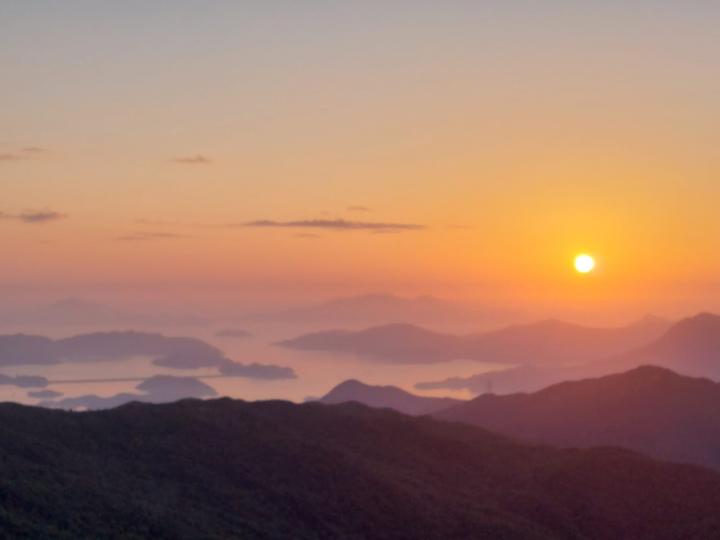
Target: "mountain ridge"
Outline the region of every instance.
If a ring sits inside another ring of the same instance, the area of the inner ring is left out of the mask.
[[[0,492],[3,498],[0,527],[10,537],[174,539],[207,538],[279,539],[362,538],[408,540],[421,538],[535,540],[558,538],[665,540],[714,537],[719,530],[720,475],[698,467],[660,463],[633,452],[615,449],[563,450],[521,444],[477,428],[357,405],[294,404],[278,401],[249,403],[225,398],[205,401],[185,400],[166,405],[130,404],[103,412],[70,413],[9,404],[0,404]]]
[[[624,372],[594,378],[558,383],[536,392],[504,395],[486,394],[433,414],[440,419],[468,423],[525,440],[555,445],[587,447],[601,445],[622,446],[663,459],[699,464],[720,469],[720,419],[716,416],[720,407],[720,384],[705,378],[683,376],[663,367],[646,365]]]

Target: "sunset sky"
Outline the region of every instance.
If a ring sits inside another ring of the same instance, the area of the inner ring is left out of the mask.
[[[528,305],[535,311],[576,313],[591,309],[619,316],[653,310],[672,316],[720,308],[720,106],[719,37],[720,3],[708,1],[567,2],[433,1],[362,2],[54,1],[0,2],[0,241],[2,248],[0,287],[5,291],[93,297],[128,290],[175,302],[179,295],[293,300],[377,291],[436,295],[495,304]],[[573,258],[584,251],[595,256],[598,269],[585,276],[573,271]]]

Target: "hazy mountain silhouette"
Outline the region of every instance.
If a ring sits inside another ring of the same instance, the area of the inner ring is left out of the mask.
[[[156,333],[129,331],[114,331],[83,334],[56,340],[41,336],[19,334],[15,335],[0,335],[0,365],[16,365],[57,364],[67,362],[97,362],[122,360],[134,356],[148,356],[160,358],[170,358],[181,355],[189,363],[189,358],[193,358],[199,368],[209,365],[218,365],[224,361],[224,354],[217,348],[198,339],[185,337],[169,337]]]
[[[302,350],[326,350],[366,356],[388,362],[422,363],[439,362],[462,358],[482,361],[539,366],[553,366],[576,365],[608,357],[648,343],[660,336],[671,324],[655,317],[647,317],[630,325],[616,328],[592,328],[554,320],[549,320],[531,324],[513,326],[486,333],[461,336],[435,332],[407,324],[396,324],[373,327],[362,331],[336,330],[311,333],[278,343],[282,346]]]
[[[54,401],[48,400],[41,402],[39,406],[51,408],[93,410],[112,408],[135,401],[139,402],[160,403],[170,402],[186,398],[205,398],[217,396],[217,392],[210,386],[200,380],[189,377],[180,377],[165,375],[157,375],[147,379],[136,386],[140,393],[122,393],[107,397],[94,395],[85,395],[77,397],[70,397]]]
[[[55,326],[105,325],[160,326],[203,326],[211,323],[208,319],[202,316],[191,314],[161,313],[153,313],[146,310],[133,310],[85,300],[78,298],[66,298],[54,302],[22,309],[15,308],[0,312],[0,324]]]
[[[348,380],[339,384],[324,396],[316,400],[328,404],[335,404],[349,402],[356,402],[378,408],[390,408],[403,413],[413,415],[427,414],[447,408],[462,401],[450,398],[425,397],[414,395],[394,386],[371,386],[356,380]]]
[[[221,338],[235,338],[242,339],[254,337],[251,332],[242,329],[230,328],[226,329],[222,329],[215,333],[215,336]]]
[[[130,331],[118,332],[98,332],[54,340],[41,336],[12,335],[0,336],[0,366],[16,366],[20,365],[103,362],[125,361],[133,357],[142,356],[150,357],[155,366],[183,370],[193,370],[210,367],[217,368],[217,373],[227,377],[242,377],[266,380],[293,379],[297,377],[293,369],[288,367],[260,363],[243,364],[227,358],[221,350],[199,339],[184,337],[168,337],[161,334]],[[42,377],[21,376],[11,377],[0,375],[0,383],[24,387],[47,387],[48,381]],[[109,401],[104,397],[94,401],[95,396],[83,396],[90,403],[101,403],[105,406],[112,406],[129,401],[136,395],[129,394],[117,399],[113,398]]]
[[[9,537],[178,539],[203,538],[311,539],[330,538],[416,539],[420,538],[532,540],[564,538],[656,540],[717,537],[720,532],[720,475],[704,468],[657,462],[632,452],[611,449],[567,450],[525,446],[473,427],[350,404],[331,406],[319,404],[294,405],[286,402],[249,403],[226,399],[209,401],[188,400],[166,405],[130,404],[111,411],[72,413],[8,404],[0,405],[0,422],[4,435],[0,440],[1,531]]]
[[[627,372],[594,379],[561,383],[532,394],[517,394],[502,396],[486,394],[435,414],[438,418],[469,423],[524,439],[556,445],[588,447],[602,445],[622,446],[668,460],[693,463],[720,468],[720,384],[706,379],[686,377],[661,367],[643,366]]]
[[[14,335],[0,335],[0,366],[16,365],[45,364],[53,364],[58,363],[58,355],[55,342],[49,338],[41,336],[18,334]]]
[[[362,295],[337,299],[317,304],[288,309],[248,315],[246,319],[255,322],[306,324],[341,324],[353,326],[404,321],[418,324],[440,322],[477,322],[500,316],[507,316],[503,313],[489,310],[484,311],[430,296],[406,297],[383,293]]]
[[[424,390],[447,389],[456,390],[465,389],[475,393],[489,392],[502,393],[536,391],[546,386],[564,381],[605,375],[631,369],[646,364],[663,366],[685,374],[715,378],[720,378],[720,316],[703,313],[682,320],[672,325],[660,336],[646,345],[594,361],[562,366],[545,366],[523,365],[503,371],[479,374],[467,377],[451,377],[443,380],[417,383],[416,388]]]
[[[236,362],[225,362],[219,368],[219,373],[227,377],[243,377],[268,380],[289,379],[294,379],[298,377],[292,368],[268,364],[260,364],[258,363],[244,364]]]
[[[44,390],[30,391],[27,393],[28,397],[36,399],[44,399],[46,400],[58,398],[63,396],[62,392],[46,389]]]
[[[610,361],[609,365],[627,366],[650,363],[667,367],[684,373],[715,378],[720,378],[720,316],[708,313],[702,313],[695,316],[684,319],[676,323],[663,335],[653,342],[645,346],[621,355]]]
[[[278,345],[288,348],[300,350],[321,350],[369,356],[383,361],[416,363],[435,362],[456,358],[462,353],[458,343],[460,339],[455,336],[431,331],[409,324],[391,324],[383,326],[379,326],[360,331],[342,330],[332,330],[306,334],[297,338],[279,342]]]

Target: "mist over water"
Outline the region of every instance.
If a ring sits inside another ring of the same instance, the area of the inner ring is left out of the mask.
[[[419,381],[441,379],[453,376],[466,376],[504,368],[508,366],[468,360],[457,360],[427,364],[391,363],[370,358],[325,351],[298,351],[273,345],[279,341],[328,327],[317,324],[243,324],[242,329],[250,333],[251,337],[216,337],[217,331],[228,326],[218,323],[206,326],[122,327],[103,325],[48,326],[44,325],[7,326],[0,329],[1,334],[38,334],[58,339],[75,335],[101,331],[132,330],[162,333],[167,336],[181,336],[198,338],[221,349],[229,359],[245,364],[258,363],[291,367],[296,371],[297,379],[265,380],[236,377],[218,377],[216,368],[182,369],[163,368],[152,364],[152,357],[134,357],[123,360],[113,360],[97,362],[76,362],[48,365],[4,366],[0,373],[7,375],[40,375],[50,380],[49,389],[63,393],[65,397],[93,394],[106,397],[123,392],[132,392],[140,381],[157,374],[201,378],[221,395],[250,401],[255,400],[280,399],[301,402],[307,398],[324,395],[335,385],[347,379],[357,379],[369,384],[392,385],[420,394],[465,398],[472,397],[466,390],[437,390],[420,392],[412,386]],[[39,400],[26,397],[28,389],[0,385],[0,401],[12,401],[31,404]],[[130,380],[99,382],[105,379],[138,379]],[[453,325],[460,331],[466,325]],[[86,383],[78,382],[84,380],[94,381]]]

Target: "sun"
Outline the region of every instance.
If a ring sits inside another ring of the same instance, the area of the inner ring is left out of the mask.
[[[595,267],[595,261],[593,257],[587,254],[580,254],[576,256],[574,261],[574,265],[577,272],[585,274],[591,272]]]

